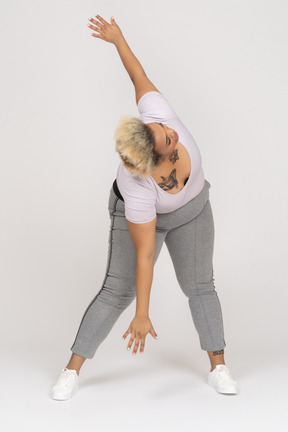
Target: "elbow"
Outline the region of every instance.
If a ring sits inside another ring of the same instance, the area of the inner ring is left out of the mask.
[[[130,76],[131,80],[134,86],[136,85],[137,81],[139,81],[139,78],[143,78],[143,77],[147,78],[147,76],[143,68],[139,71],[137,71],[132,74],[134,75],[130,74]]]

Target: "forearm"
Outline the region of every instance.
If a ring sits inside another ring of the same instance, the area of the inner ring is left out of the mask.
[[[153,278],[154,262],[154,256],[149,258],[137,258],[136,271],[136,290],[137,294],[136,301],[136,315],[147,316],[149,315],[149,304],[151,288]]]
[[[142,66],[130,48],[123,35],[121,34],[117,39],[115,43],[118,52],[123,64],[129,75],[132,81],[133,83],[134,81],[134,77],[140,74],[142,74],[146,76],[146,74]]]

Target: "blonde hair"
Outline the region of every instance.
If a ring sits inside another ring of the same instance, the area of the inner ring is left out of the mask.
[[[158,166],[158,163],[161,156],[155,149],[155,140],[153,132],[148,126],[139,119],[135,117],[123,116],[115,132],[114,137],[116,141],[115,151],[117,151],[126,169],[130,171],[133,176],[137,176],[143,179],[148,178],[153,170]]]

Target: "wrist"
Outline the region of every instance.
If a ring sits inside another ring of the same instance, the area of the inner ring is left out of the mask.
[[[113,43],[114,43],[115,47],[117,48],[118,45],[125,40],[123,34],[121,33],[118,35],[117,35]]]
[[[149,313],[144,311],[139,310],[137,311],[136,309],[135,317],[140,318],[148,318],[149,320]]]

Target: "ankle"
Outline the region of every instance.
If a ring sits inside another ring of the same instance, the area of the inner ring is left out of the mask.
[[[71,367],[68,365],[65,367],[69,370],[75,370],[78,376],[79,376],[80,370],[80,369],[75,368]]]
[[[225,362],[224,361],[222,362],[220,364],[220,362],[213,365],[213,367],[211,364],[211,367],[210,372],[211,372],[217,367],[215,366],[222,364],[220,365],[224,364],[225,366]]]

